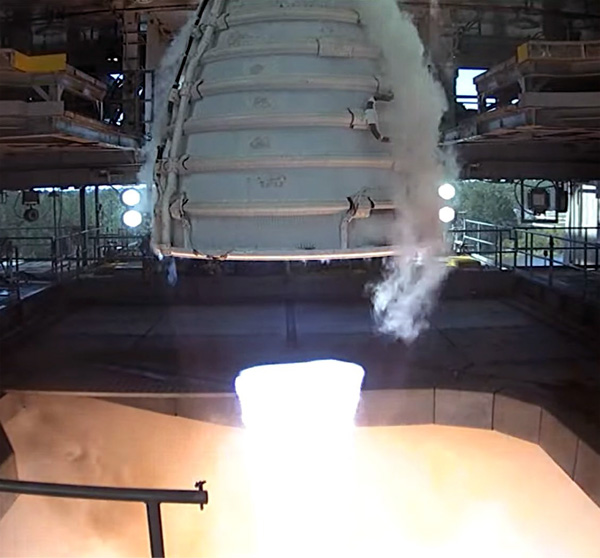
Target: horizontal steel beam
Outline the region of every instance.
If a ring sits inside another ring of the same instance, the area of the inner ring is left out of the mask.
[[[558,180],[579,180],[583,181],[600,180],[600,166],[599,162],[591,163],[582,163],[575,161],[565,163],[560,161],[514,161],[482,160],[464,165],[461,172],[461,177],[465,179],[535,179]]]

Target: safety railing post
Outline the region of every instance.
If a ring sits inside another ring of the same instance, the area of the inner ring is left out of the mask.
[[[152,558],[164,558],[165,556],[162,526],[162,520],[159,502],[148,502],[147,500],[146,505],[151,552]]]
[[[498,233],[498,265],[499,269],[503,270],[503,232],[501,229]]]
[[[513,232],[515,233],[514,238],[514,266],[513,264],[514,269],[517,269],[518,265],[518,261],[519,241],[519,233],[517,229]]]
[[[58,265],[57,244],[57,240],[54,236],[51,241],[51,265],[52,273],[56,280],[58,272]]]
[[[21,297],[20,274],[20,266],[19,259],[20,261],[19,249],[16,245],[14,250],[15,260],[15,272],[16,286],[17,302],[20,303],[21,301]]]
[[[588,285],[588,252],[587,229],[585,230],[584,253],[584,259],[583,263],[584,271],[584,290],[583,295],[584,301],[587,297]]]
[[[550,236],[549,241],[549,254],[550,258],[549,275],[549,284],[551,288],[553,286],[554,278],[554,251],[555,245],[553,236]]]

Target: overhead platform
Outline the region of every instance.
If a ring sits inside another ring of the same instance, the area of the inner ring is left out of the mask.
[[[54,101],[29,103],[22,101],[0,101],[0,149],[8,151],[30,150],[54,148],[58,149],[83,147],[105,149],[136,149],[139,145],[136,139],[121,132],[114,127],[93,119],[65,110],[64,103]]]
[[[600,177],[600,42],[552,42],[534,41],[521,46],[516,56],[475,79],[478,92],[478,114],[464,121],[444,135],[444,144],[455,149],[462,164],[464,178],[535,178],[555,180],[594,180]]]
[[[139,139],[123,133],[118,127],[103,122],[102,109],[107,87],[104,83],[68,65],[65,55],[27,56],[11,49],[0,49],[0,189],[20,189],[41,186],[78,186],[104,182],[110,177],[123,181],[135,181],[140,165],[138,149],[140,144]]]

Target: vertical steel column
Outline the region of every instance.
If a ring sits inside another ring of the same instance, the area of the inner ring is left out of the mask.
[[[99,260],[100,254],[99,255],[100,247],[100,210],[99,189],[99,185],[95,185],[94,190],[94,200],[95,222],[95,238],[94,257],[96,264]]]
[[[165,554],[162,530],[162,524],[160,508],[160,503],[155,501],[147,501],[146,504],[147,516],[149,529],[151,552],[152,558],[164,558]]]
[[[88,254],[87,249],[87,219],[86,196],[86,186],[80,188],[79,195],[80,222],[81,236],[81,262],[84,268],[87,264],[87,258]]]
[[[55,240],[59,236],[58,225],[57,203],[57,199],[59,190],[55,188],[51,193],[52,198],[53,202],[53,228]]]
[[[59,237],[58,224],[57,203],[58,189],[55,188],[51,193],[53,209],[53,239],[51,245],[52,270],[56,279],[57,274],[58,264],[58,254],[57,250],[58,246],[57,240]]]

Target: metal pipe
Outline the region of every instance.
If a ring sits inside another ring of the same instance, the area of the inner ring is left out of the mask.
[[[128,502],[190,504],[197,504],[204,507],[208,502],[208,493],[201,488],[197,490],[172,490],[137,488],[125,488],[102,486],[35,482],[31,481],[17,481],[5,479],[0,479],[0,492],[51,497],[96,500],[121,501]]]
[[[191,84],[198,69],[200,60],[212,40],[215,31],[217,19],[223,8],[224,0],[215,0],[209,13],[203,34],[197,44],[196,53],[190,59],[184,73],[184,86],[181,92],[174,124],[174,129],[168,159],[172,163],[179,155],[180,146],[183,135],[183,127],[188,110],[191,97]],[[177,188],[177,172],[173,163],[168,170],[164,191],[161,194],[161,242],[165,244],[171,244],[171,226],[169,216],[169,210],[171,199]],[[198,28],[208,2],[202,5],[198,14]],[[192,30],[193,34],[197,29],[196,27]]]
[[[156,502],[147,502],[146,507],[150,540],[151,554],[152,558],[164,558],[165,554],[162,530],[162,523],[160,507],[160,503]]]
[[[199,158],[184,157],[173,174],[178,173],[182,175],[201,173],[234,172],[269,169],[337,168],[351,168],[393,170],[395,166],[394,158],[377,156],[353,157],[347,157],[275,156],[273,157],[237,158],[225,159]]]
[[[187,214],[196,216],[209,217],[236,217],[240,216],[249,217],[294,217],[324,215],[334,215],[348,210],[348,202],[345,200],[340,202],[334,201],[324,201],[305,205],[288,203],[276,205],[271,203],[238,205],[230,204],[210,204],[190,203],[186,204],[185,210]],[[387,208],[393,208],[392,202],[381,202]]]
[[[300,91],[325,89],[339,91],[352,91],[376,94],[379,84],[375,77],[366,75],[334,75],[328,76],[305,74],[289,76],[267,76],[249,77],[219,80],[204,83],[200,81],[195,83],[192,87],[191,96],[192,100],[197,100],[203,97],[224,93],[270,90],[283,90]]]
[[[189,250],[164,246],[156,246],[157,251],[165,257],[172,257],[202,260],[225,261],[314,261],[364,259],[390,257],[397,255],[398,251],[395,247],[378,247],[343,250],[335,250],[319,251],[315,250],[271,251],[246,253],[242,252],[232,252],[221,254],[213,254],[201,253],[195,250]]]
[[[262,114],[198,118],[189,118],[184,125],[184,134],[188,135],[216,131],[251,130],[256,128],[267,129],[317,127],[327,127],[352,128],[356,130],[366,130],[367,126],[362,109],[354,109],[349,112],[334,114],[273,114],[266,116]]]

